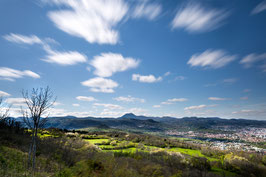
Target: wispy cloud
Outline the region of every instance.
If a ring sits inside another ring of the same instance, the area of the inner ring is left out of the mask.
[[[162,80],[162,78],[160,75],[157,79],[154,75],[147,75],[133,74],[132,76],[132,80],[135,81],[137,81],[145,83],[153,83],[158,82]]]
[[[147,18],[149,20],[153,20],[161,13],[162,9],[161,5],[156,3],[147,3],[147,1],[144,2],[140,4],[135,7],[133,12],[132,14],[132,18]]]
[[[72,105],[72,106],[77,107],[81,106],[80,105],[80,104],[75,103],[73,104]]]
[[[31,45],[36,44],[43,44],[43,41],[42,43],[41,39],[34,35],[28,36],[26,36],[18,34],[11,33],[8,35],[3,36],[3,38],[10,42],[21,44],[27,44]]]
[[[139,102],[144,103],[145,101],[145,99],[140,98],[136,98],[129,95],[130,96],[124,97],[122,96],[114,98],[114,100],[124,102]]]
[[[263,1],[256,6],[252,11],[251,14],[254,15],[266,10],[266,1],[265,0]]]
[[[0,80],[16,81],[14,80],[16,79],[25,77],[38,78],[36,79],[40,78],[40,75],[29,70],[26,70],[22,71],[10,68],[4,67],[0,67]]]
[[[16,106],[25,106],[26,105],[25,100],[24,98],[9,98],[5,100],[5,102],[11,105]]]
[[[227,53],[225,51],[221,50],[206,50],[206,51],[200,54],[195,54],[191,57],[187,63],[188,64],[193,67],[199,66],[200,67],[210,68],[215,69],[220,68],[225,66],[236,59],[236,56],[234,55],[227,55]]]
[[[74,65],[78,63],[82,63],[87,62],[87,57],[83,54],[80,53],[76,51],[72,51],[60,52],[52,49],[49,43],[56,43],[56,41],[55,40],[50,38],[42,40],[38,37],[34,35],[28,36],[18,34],[14,34],[12,33],[8,35],[3,36],[5,37],[3,38],[7,40],[10,42],[21,44],[26,44],[30,45],[37,44],[41,45],[44,50],[45,50],[47,54],[48,55],[41,59],[42,60],[49,63],[55,63],[61,65],[67,66],[68,65]]]
[[[200,109],[205,108],[208,106],[206,105],[196,105],[198,106],[193,106],[185,107],[184,110],[187,111],[192,110],[196,110]]]
[[[109,93],[113,93],[114,91],[113,89],[117,87],[118,87],[118,83],[117,83],[114,81],[110,79],[100,78],[102,77],[95,77],[97,78],[93,78],[82,82],[80,83],[84,86],[90,87],[90,90],[93,92],[98,92]]]
[[[177,13],[171,24],[173,29],[179,28],[183,28],[188,31],[191,32],[201,32],[210,31],[215,29],[219,27],[223,24],[224,24],[224,20],[229,16],[229,12],[224,10],[211,9],[207,9],[203,7],[199,4],[194,3],[190,3],[185,6],[185,7],[180,9]]]
[[[99,56],[95,56],[91,62],[90,63],[95,69],[94,74],[101,77],[109,77],[113,75],[114,73],[119,72],[126,71],[126,70],[138,67],[139,63],[139,60],[132,58],[126,58],[121,55],[122,54],[110,53],[103,53]]]
[[[87,57],[84,55],[76,51],[61,52],[50,50],[48,51],[48,55],[41,59],[42,60],[49,63],[54,63],[65,66],[70,65],[74,65],[80,63],[85,63],[87,61]]]
[[[228,78],[226,79],[225,79],[221,82],[228,84],[232,84],[236,82],[237,82],[238,79],[236,78]]]
[[[260,63],[259,67],[262,68],[263,72],[266,72],[266,53],[260,54],[253,53],[251,54],[250,54],[244,57],[240,62],[240,64],[244,65],[245,68],[249,68],[256,64],[256,63]]]
[[[153,108],[160,108],[162,106],[160,105],[153,105]]]
[[[169,71],[164,74],[165,77],[170,75],[172,73]]]
[[[217,101],[221,101],[230,100],[230,98],[226,98],[216,97],[209,97],[208,100]]]
[[[5,97],[12,96],[8,93],[0,90],[0,97]]]
[[[90,96],[91,97],[83,96],[77,96],[76,99],[82,101],[92,102],[93,101],[97,101],[95,98]]]
[[[109,44],[116,44],[119,39],[119,33],[116,29],[116,27],[121,21],[125,16],[129,8],[127,4],[122,0],[115,0],[111,1],[101,0],[94,1],[94,0],[89,1],[77,0],[46,0],[44,1],[57,6],[61,9],[60,10],[50,11],[48,14],[48,16],[53,23],[61,30],[71,35],[78,37],[83,38],[90,43]]]
[[[184,102],[189,100],[185,98],[172,98],[174,99],[169,99],[166,101],[160,103],[165,105],[174,104],[176,102]]]

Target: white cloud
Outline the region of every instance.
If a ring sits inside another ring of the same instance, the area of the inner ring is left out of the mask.
[[[228,79],[224,79],[223,82],[224,83],[228,84],[232,84],[236,82],[237,82],[238,79],[236,78],[226,78]]]
[[[205,108],[208,106],[206,105],[199,105],[195,106],[186,107],[183,109],[187,111],[192,110],[196,110],[200,109]]]
[[[263,72],[266,72],[266,53],[260,54],[259,54],[254,53],[250,54],[243,58],[240,62],[240,64],[243,64],[245,68],[249,68],[256,64],[257,63],[261,62],[260,66],[259,67],[263,69]]]
[[[23,98],[9,98],[5,100],[6,103],[11,105],[18,106],[25,106],[26,104],[25,103],[25,99]]]
[[[49,63],[55,63],[61,65],[74,65],[74,64],[87,62],[87,57],[84,55],[76,51],[71,51],[61,52],[53,50],[48,43],[57,43],[54,39],[48,38],[42,41],[41,39],[34,35],[30,36],[20,35],[21,34],[16,34],[10,33],[12,34],[6,35],[4,37],[5,39],[11,42],[22,44],[27,44],[31,45],[36,44],[40,44],[47,54],[48,55],[41,59],[42,60]],[[28,70],[28,74],[30,75],[34,74],[29,72]]]
[[[10,96],[10,94],[6,92],[0,90],[0,97],[6,97]]]
[[[100,78],[102,77],[95,77],[97,78],[93,78],[82,82],[80,83],[84,86],[90,87],[90,90],[93,92],[98,92],[109,93],[113,93],[114,91],[113,89],[117,87],[118,87],[118,83],[117,83],[114,81],[110,79]]]
[[[123,113],[119,111],[113,111],[108,109],[104,109],[100,114],[101,116],[108,117],[117,117],[122,115]]]
[[[4,67],[0,67],[0,79],[4,80],[15,81],[15,79],[22,78],[26,76],[34,78],[40,78],[40,75],[29,70],[27,70],[21,71],[10,68]]]
[[[114,109],[120,109],[124,108],[119,105],[113,104],[96,103],[92,104],[95,106],[101,106],[106,108],[109,109],[113,110]]]
[[[129,95],[130,96],[124,97],[122,96],[114,98],[114,100],[118,101],[127,102],[139,102],[144,103],[145,101],[145,99],[140,98],[136,98]]]
[[[147,111],[146,109],[140,108],[132,108],[127,111],[136,115],[145,115]]]
[[[244,109],[240,110],[232,112],[233,115],[236,116],[242,117],[246,117],[250,119],[250,118],[254,118],[254,117],[258,119],[259,117],[259,119],[263,119],[265,120],[266,113],[265,109]]]
[[[63,104],[59,102],[55,102],[54,101],[53,106],[56,106],[63,105]]]
[[[253,15],[261,12],[266,10],[266,1],[265,0],[263,1],[254,8],[251,13]]]
[[[208,9],[202,7],[201,5],[197,4],[190,3],[183,8],[178,11],[176,15],[171,24],[173,29],[180,28],[186,28],[184,29],[190,32],[199,32],[210,31],[215,29],[219,27],[223,24],[226,17],[228,17],[229,13],[228,12],[224,10]]]
[[[189,100],[185,98],[174,98],[172,99],[168,99],[167,101],[163,102],[161,102],[161,104],[170,105],[170,104],[174,104],[176,102],[184,102]]]
[[[78,104],[72,104],[72,106],[77,107],[81,106]]]
[[[229,98],[225,98],[215,97],[209,97],[208,100],[216,101],[220,101],[229,100]]]
[[[160,105],[153,105],[154,108],[160,108],[162,106]]]
[[[113,75],[114,73],[119,72],[125,71],[132,68],[136,68],[139,64],[139,61],[133,58],[126,58],[121,55],[122,54],[110,53],[103,53],[99,56],[95,56],[91,62],[89,63],[96,69],[94,72],[95,75],[102,77],[109,77]]]
[[[84,55],[76,51],[59,52],[57,51],[49,50],[48,53],[49,54],[42,59],[40,60],[42,60],[49,63],[55,63],[57,64],[66,66],[67,65],[74,65],[78,63],[82,63],[87,62],[87,57]]]
[[[77,96],[76,99],[82,101],[89,101],[87,102],[97,101],[95,98],[90,96],[91,97],[83,96]]]
[[[90,43],[109,44],[116,44],[119,39],[119,32],[115,29],[118,24],[125,16],[128,11],[128,5],[122,0],[114,0],[110,1],[104,0],[86,0],[88,1],[80,0],[45,0],[49,3],[58,6],[61,10],[51,11],[48,14],[48,16],[53,23],[61,30],[71,35],[78,37],[83,38]]]
[[[187,63],[193,67],[198,66],[202,67],[206,67],[215,69],[223,67],[231,62],[236,59],[236,56],[231,56],[226,54],[226,52],[222,50],[206,50],[206,51],[200,54],[196,54],[191,57]]]
[[[42,44],[42,41],[36,36],[35,35],[27,36],[22,35],[18,34],[11,33],[8,35],[6,35],[2,37],[8,41],[15,43],[22,44],[27,44],[31,45],[36,44]]]
[[[164,76],[168,76],[172,73],[169,71],[165,73]]]
[[[137,81],[145,83],[151,83],[158,82],[162,80],[162,77],[158,77],[157,79],[154,75],[148,75],[144,76],[146,75],[133,74],[132,76],[132,80],[135,81]]]
[[[153,3],[147,4],[149,3],[146,2],[142,3],[136,6],[133,12],[132,17],[133,18],[147,18],[149,20],[153,20],[161,13],[162,9],[161,5],[159,4]]]

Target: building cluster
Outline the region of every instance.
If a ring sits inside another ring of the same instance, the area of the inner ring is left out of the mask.
[[[260,144],[264,142],[266,142],[266,128],[256,128],[252,127],[242,128],[237,128],[229,126],[222,126],[218,127],[214,127],[214,132],[211,131],[207,132],[200,132],[192,131],[180,132],[176,130],[170,130],[165,133],[168,135],[197,139],[204,140],[208,142],[211,147],[222,150],[239,150],[253,152],[266,152],[266,149],[256,147],[256,144]]]

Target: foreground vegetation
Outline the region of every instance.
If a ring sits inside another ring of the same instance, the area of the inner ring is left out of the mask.
[[[112,176],[117,177],[154,176],[196,176],[265,176],[266,172],[266,158],[264,154],[241,152],[230,152],[214,150],[204,146],[186,141],[184,139],[170,138],[156,136],[143,134],[137,134],[114,130],[112,131],[73,131],[54,129],[43,129],[38,132],[37,162],[34,176],[51,176],[66,177],[77,176],[81,177],[86,176]],[[31,176],[26,165],[29,146],[31,139],[31,134],[30,130],[24,129],[18,124],[12,121],[0,122],[0,176]]]

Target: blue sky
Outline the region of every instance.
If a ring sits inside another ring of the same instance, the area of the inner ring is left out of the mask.
[[[225,3],[221,0],[188,1],[176,0],[161,1],[143,0],[34,0],[0,0],[0,54],[0,96],[5,97],[5,103],[12,104],[11,116],[20,116],[19,107],[24,105],[20,90],[49,86],[57,97],[56,103],[50,111],[50,115],[64,116],[64,115],[108,117],[117,117],[129,112],[141,115],[183,117],[187,116],[262,119],[266,120],[266,22],[266,1],[256,0],[252,1],[234,0]]]

